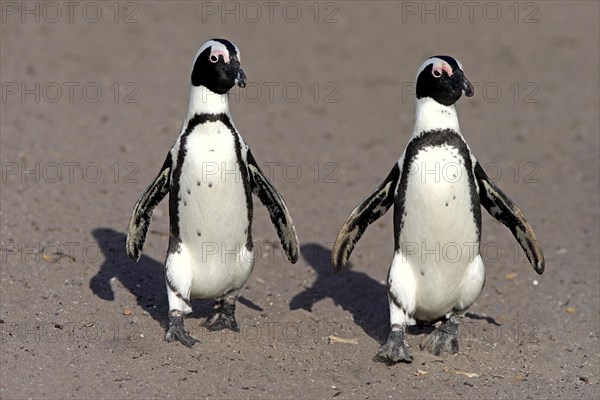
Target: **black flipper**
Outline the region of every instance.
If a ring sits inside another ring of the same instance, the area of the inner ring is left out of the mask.
[[[522,212],[505,193],[491,181],[479,163],[477,162],[475,168],[475,176],[477,180],[479,188],[479,195],[481,204],[488,212],[491,216],[509,228],[512,233],[524,251],[535,271],[539,274],[543,273],[545,266],[544,254],[533,229],[526,219]]]
[[[152,218],[153,211],[156,206],[166,195],[169,191],[170,185],[171,161],[171,154],[169,153],[158,175],[146,189],[135,204],[129,224],[126,242],[126,252],[131,261],[137,262],[141,255],[147,232],[149,226]]]
[[[252,191],[259,199],[269,212],[270,218],[275,228],[281,243],[289,261],[296,264],[299,254],[299,242],[291,216],[284,200],[274,187],[264,175],[260,169],[249,148],[247,156],[248,169]]]
[[[339,232],[332,250],[331,260],[335,271],[338,272],[345,266],[356,244],[359,240],[368,226],[386,213],[395,202],[400,175],[400,165],[397,163],[382,183],[354,209]]]

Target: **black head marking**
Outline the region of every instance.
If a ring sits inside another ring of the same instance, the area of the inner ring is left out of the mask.
[[[203,86],[216,93],[221,94],[225,94],[237,83],[240,87],[244,87],[246,82],[246,77],[240,65],[239,53],[237,47],[230,42],[224,39],[212,39],[207,42],[199,49],[195,59],[191,75],[191,82],[193,86]]]
[[[471,84],[464,75],[461,64],[455,59],[449,56],[432,56],[424,62],[417,77],[416,90],[416,95],[417,99],[426,98],[431,98],[441,104],[448,106],[453,104],[464,94],[469,97],[473,95],[473,88]]]

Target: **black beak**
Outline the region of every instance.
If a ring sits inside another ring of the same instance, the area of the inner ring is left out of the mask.
[[[235,82],[240,88],[244,88],[246,85],[247,80],[244,71],[240,68],[239,67],[237,74],[236,79],[235,77]]]
[[[451,75],[451,84],[454,91],[458,94],[463,94],[468,97],[472,97],[474,93],[473,87],[471,83],[467,79],[464,74],[459,68]]]

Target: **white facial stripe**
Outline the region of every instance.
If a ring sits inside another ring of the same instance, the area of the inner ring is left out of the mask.
[[[443,62],[438,63],[434,63],[432,70],[434,72],[435,72],[434,76],[442,77],[442,71],[446,72],[448,76],[451,76],[453,72],[451,67],[448,63],[441,61]]]
[[[443,61],[435,57],[433,57],[424,61],[420,66],[417,72],[417,75],[415,81],[416,81],[423,70],[429,65],[433,63],[434,64],[438,61]]]
[[[439,58],[435,57],[431,57],[423,62],[419,68],[417,74],[417,79],[420,74],[428,65],[433,64],[433,69],[440,71],[445,70],[449,76],[452,75],[452,69],[450,65],[445,61]],[[462,65],[457,59],[456,61],[461,70],[464,72]]]
[[[209,40],[200,47],[196,53],[194,60],[194,62],[203,51],[210,47],[211,49],[211,54],[215,54],[218,56],[219,54],[223,55],[225,61],[229,63],[229,52],[224,44],[213,40]]]
[[[224,60],[225,63],[229,63],[229,53],[220,49],[215,49],[217,50],[212,50],[209,57],[213,58],[214,55],[218,61],[219,56],[222,56]]]

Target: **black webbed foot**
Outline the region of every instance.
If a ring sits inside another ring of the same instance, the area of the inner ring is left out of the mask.
[[[193,338],[184,328],[183,315],[176,313],[169,316],[169,327],[165,337],[166,342],[172,342],[177,340],[186,346],[191,348],[198,340]]]
[[[438,328],[431,332],[420,345],[421,350],[424,350],[439,357],[442,353],[458,354],[458,342],[459,320],[453,317],[446,321]]]
[[[385,361],[386,360],[396,363],[401,361],[403,362],[410,363],[414,360],[408,349],[408,346],[404,338],[405,333],[404,328],[400,328],[400,330],[393,330],[397,328],[393,328],[386,343],[381,346],[378,351],[377,356]]]
[[[235,296],[233,299],[229,298],[218,300],[213,307],[214,312],[203,324],[208,330],[217,331],[225,329],[229,329],[235,332],[239,332],[239,327],[235,318]]]

